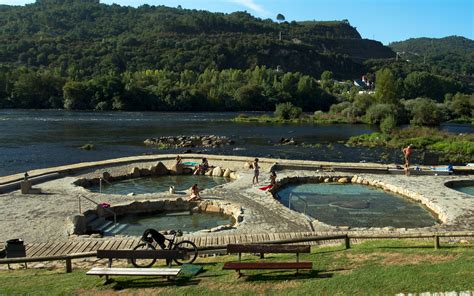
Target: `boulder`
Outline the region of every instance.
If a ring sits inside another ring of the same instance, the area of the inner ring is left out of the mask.
[[[330,178],[325,178],[324,181],[324,183],[328,183],[332,181],[331,180]]]
[[[155,166],[155,169],[154,174],[159,176],[163,175],[167,175],[168,174],[168,170],[165,165],[161,162],[157,162],[159,163]]]
[[[66,221],[66,227],[68,235],[81,235],[86,233],[87,232],[86,223],[86,218],[83,214],[79,214],[68,217]]]
[[[341,177],[343,178],[340,178],[336,181],[339,183],[349,183],[349,179],[345,177]]]
[[[131,171],[130,173],[129,173],[132,178],[136,178],[140,177],[140,169],[138,167],[134,167]]]
[[[238,177],[237,173],[233,172],[232,171],[229,175],[229,178],[233,179],[237,179]]]
[[[175,175],[179,175],[183,174],[183,165],[181,164],[174,164],[170,169],[170,174]]]
[[[151,175],[151,171],[149,169],[143,168],[138,172],[140,172],[140,176],[149,176]]]
[[[102,179],[107,180],[105,181],[110,181],[112,178],[111,174],[108,172],[106,171],[102,173]]]
[[[214,169],[209,169],[206,173],[205,171],[205,176],[212,176],[213,170]]]
[[[210,213],[220,213],[221,211],[220,207],[211,204],[207,206],[205,212]]]
[[[223,175],[223,171],[221,167],[215,167],[212,171],[212,176],[219,177],[221,177]]]
[[[228,168],[224,171],[223,176],[223,177],[227,177],[226,178],[230,177],[230,174],[233,172]]]
[[[251,162],[245,162],[244,165],[244,169],[248,169],[246,170],[253,168],[253,166]]]

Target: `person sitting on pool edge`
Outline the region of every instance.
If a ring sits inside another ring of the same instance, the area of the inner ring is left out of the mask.
[[[201,164],[198,165],[194,173],[196,175],[200,174],[203,175],[206,173],[209,168],[209,164],[207,158],[202,158],[202,160]]]
[[[197,201],[201,200],[201,197],[199,191],[198,184],[194,184],[191,188],[191,194],[189,199],[187,200],[190,201]]]

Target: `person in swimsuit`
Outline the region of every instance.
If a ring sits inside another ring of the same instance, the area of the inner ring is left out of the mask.
[[[201,200],[201,197],[199,191],[198,184],[194,184],[191,188],[191,194],[189,199],[187,200],[190,201],[197,201]]]
[[[258,184],[259,170],[260,168],[258,163],[259,161],[258,157],[257,159],[256,157],[253,163],[254,176],[253,177],[253,184]]]

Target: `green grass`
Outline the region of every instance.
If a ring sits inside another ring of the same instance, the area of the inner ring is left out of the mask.
[[[223,262],[236,260],[236,256],[223,256],[198,259],[197,263],[204,266],[204,272],[192,278],[182,278],[169,282],[162,278],[140,277],[115,277],[111,284],[103,285],[103,280],[98,277],[85,275],[85,270],[76,270],[68,275],[62,271],[28,270],[0,271],[0,295],[68,295],[77,294],[96,295],[103,294],[108,295],[115,291],[120,291],[121,295],[281,295],[392,295],[402,292],[408,293],[456,291],[474,290],[474,245],[446,245],[438,250],[433,250],[431,241],[422,242],[408,241],[385,240],[354,245],[352,249],[345,250],[341,247],[313,248],[313,253],[302,255],[300,260],[313,262],[313,271],[302,272],[296,276],[294,271],[244,271],[244,276],[239,279],[234,271],[222,270]],[[294,261],[295,255],[278,255],[268,254],[265,260],[274,261]],[[258,260],[256,256],[244,255],[243,260]]]
[[[470,134],[454,134],[445,132],[434,128],[420,127],[412,127],[396,130],[389,134],[377,133],[365,134],[351,137],[346,144],[353,146],[361,146],[372,147],[381,146],[391,148],[401,148],[411,144],[417,149],[425,149],[440,152],[441,156],[441,161],[456,163],[466,163],[474,161],[474,135]]]
[[[341,115],[336,114],[320,113],[322,114],[313,115],[303,114],[301,117],[293,119],[283,119],[279,117],[267,115],[255,116],[249,116],[241,114],[233,119],[232,121],[237,122],[249,123],[250,122],[266,123],[281,124],[302,123],[321,124],[336,124],[361,123],[361,121],[356,119],[349,119]]]

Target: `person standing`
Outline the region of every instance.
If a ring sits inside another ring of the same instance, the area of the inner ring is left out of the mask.
[[[256,157],[253,163],[254,176],[253,177],[253,184],[258,184],[259,170],[260,168],[258,163],[259,161],[258,157],[257,159]]]
[[[405,175],[409,175],[409,170],[411,157],[413,150],[413,145],[411,144],[406,147],[402,149],[403,155],[404,153],[405,162],[404,167]]]

